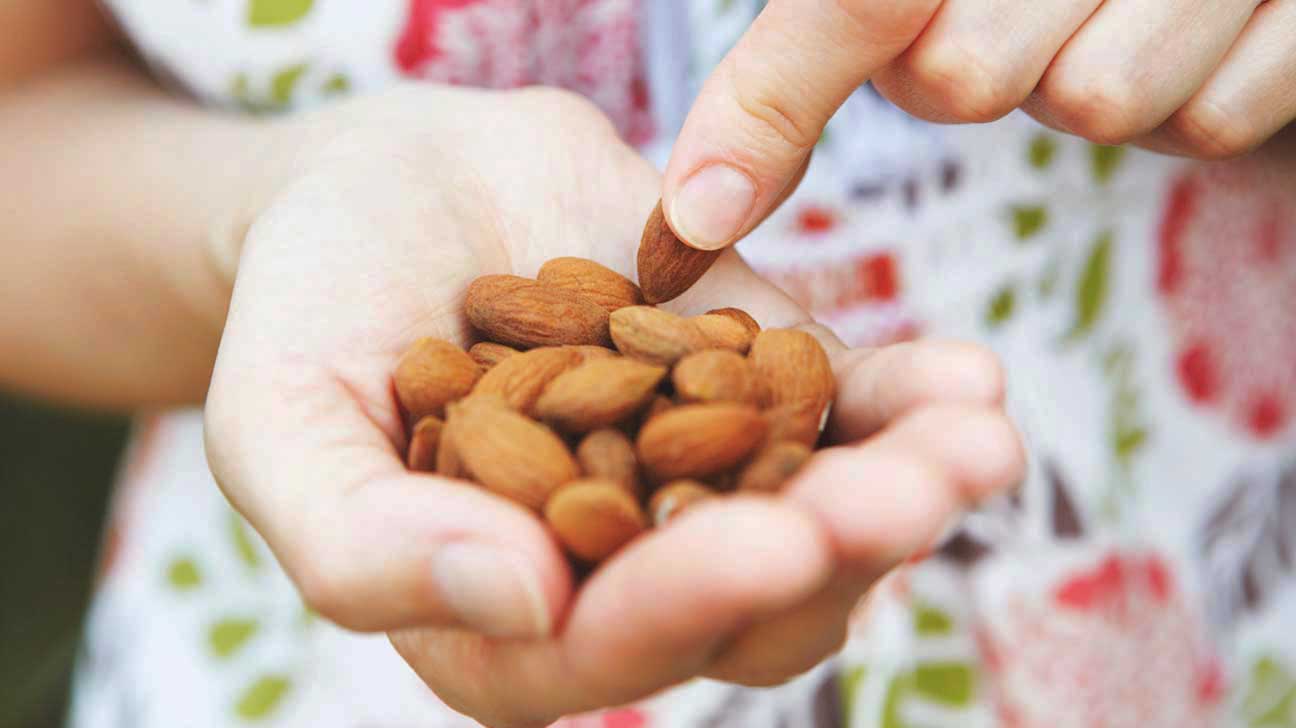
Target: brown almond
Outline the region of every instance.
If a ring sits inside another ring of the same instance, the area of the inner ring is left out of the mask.
[[[435,416],[429,415],[419,420],[417,424],[412,428],[407,460],[408,467],[413,471],[431,472],[435,471],[438,455],[438,449],[444,425],[443,421]]]
[[[473,389],[473,395],[496,395],[502,397],[510,407],[530,416],[534,414],[535,403],[549,383],[564,372],[580,364],[582,360],[581,352],[574,348],[564,347],[542,347],[518,354],[502,361],[486,373]]]
[[[505,406],[500,399],[488,397],[470,397],[449,406],[450,427],[449,433],[462,465],[486,488],[528,507],[539,510],[558,487],[578,477],[579,467],[561,439],[546,427]]]
[[[814,401],[804,402],[781,405],[765,410],[763,414],[768,428],[767,442],[791,441],[798,442],[813,450],[820,437],[824,411],[820,410]]]
[[[587,361],[591,359],[610,358],[614,358],[621,355],[615,350],[604,346],[586,345],[570,345],[563,348],[575,351],[580,354],[582,361]]]
[[[688,354],[708,347],[708,341],[693,322],[664,310],[649,306],[636,306],[619,309],[610,316],[611,336],[618,350],[625,356],[667,366],[671,365]]]
[[[584,437],[577,448],[576,457],[586,477],[598,478],[617,483],[631,493],[636,495],[640,493],[637,460],[632,442],[624,433],[616,429],[606,428],[592,431]]]
[[[485,370],[490,369],[504,359],[519,353],[516,349],[492,342],[479,342],[471,347],[468,352],[469,356],[480,366]]]
[[[748,313],[743,309],[732,307],[726,307],[724,308],[715,309],[705,312],[709,315],[719,315],[728,317],[742,324],[750,333],[753,338],[761,332],[761,327],[757,321]]]
[[[689,320],[693,322],[706,338],[711,348],[725,349],[744,354],[748,352],[754,336],[742,323],[730,317],[716,314],[708,314],[693,317]]]
[[[454,443],[454,439],[451,433],[455,424],[453,420],[448,417],[443,427],[439,440],[435,469],[436,473],[446,478],[471,480],[470,474],[465,470]]]
[[[644,302],[639,288],[633,281],[611,269],[591,260],[575,257],[560,257],[548,261],[541,268],[537,276],[539,282],[575,292],[598,304],[610,313],[622,307],[640,304]]]
[[[393,377],[398,399],[414,422],[428,415],[442,416],[446,404],[467,395],[481,375],[481,369],[463,349],[448,341],[432,338],[420,338],[399,359]]]
[[[569,432],[583,432],[611,425],[633,414],[653,397],[657,386],[668,371],[665,367],[621,357],[590,360],[560,375],[551,381],[537,401],[535,408],[536,416]]]
[[[669,410],[646,422],[639,434],[636,445],[640,464],[659,482],[682,478],[702,478],[719,473],[738,464],[765,440],[766,425],[759,411],[753,406],[733,403],[686,404]]]
[[[816,413],[822,412],[835,395],[836,381],[827,354],[816,338],[805,332],[793,329],[768,329],[761,332],[753,342],[749,356],[757,376],[768,388],[766,405],[774,407],[790,404],[814,403]]]
[[[647,528],[647,520],[635,497],[616,483],[600,479],[581,479],[564,485],[550,497],[544,509],[545,518],[558,539],[571,554],[584,561],[592,563],[603,561],[627,544]]]
[[[637,260],[639,281],[645,301],[655,304],[673,300],[691,287],[710,268],[722,251],[702,251],[691,247],[681,241],[671,230],[666,222],[660,200],[647,221],[641,239]]]
[[[715,492],[704,484],[691,479],[681,479],[666,484],[656,491],[649,503],[649,510],[654,526],[661,526],[697,503],[716,497]]]
[[[744,357],[733,351],[718,349],[709,349],[691,354],[680,360],[673,369],[672,378],[677,397],[686,402],[711,402],[724,401],[757,404],[757,389],[752,368]]]
[[[795,474],[812,455],[811,449],[800,442],[783,441],[768,446],[759,452],[739,473],[737,483],[737,490],[771,493],[777,492],[790,477]]]
[[[603,345],[608,343],[608,312],[596,303],[573,292],[537,282],[506,275],[488,275],[477,279],[469,286],[465,301],[465,311],[469,321],[491,341],[521,348],[570,344],[586,344]]]

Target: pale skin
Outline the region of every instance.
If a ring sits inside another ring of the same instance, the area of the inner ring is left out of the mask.
[[[417,336],[443,336],[467,345],[471,333],[459,312],[464,286],[483,273],[534,274],[544,260],[561,255],[589,256],[631,274],[637,234],[661,191],[662,179],[587,102],[556,91],[492,93],[410,85],[299,117],[267,122],[220,115],[168,98],[118,53],[89,6],[66,0],[55,17],[41,0],[7,3],[6,32],[43,51],[39,57],[0,55],[0,175],[8,195],[0,229],[0,351],[0,382],[11,389],[79,405],[124,409],[205,403],[207,449],[213,472],[228,498],[263,535],[312,608],[346,628],[389,633],[397,650],[448,704],[496,728],[537,726],[574,711],[625,703],[699,675],[761,686],[797,675],[841,646],[850,610],[873,583],[913,551],[929,546],[964,509],[1020,480],[1024,453],[1002,408],[1003,378],[994,357],[973,345],[933,341],[869,350],[848,350],[730,253],[672,308],[688,313],[731,304],[746,308],[767,326],[803,326],[820,336],[832,355],[841,391],[829,429],[833,447],[817,456],[779,499],[734,499],[699,509],[620,554],[577,592],[562,553],[532,515],[475,487],[405,470],[400,455],[405,437],[388,381],[400,351]],[[68,40],[69,17],[85,32]]]

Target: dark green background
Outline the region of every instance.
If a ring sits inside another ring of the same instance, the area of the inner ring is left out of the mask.
[[[90,590],[109,490],[128,428],[126,420],[116,417],[66,412],[0,394],[0,728],[54,728],[61,724],[66,703],[70,671]]]

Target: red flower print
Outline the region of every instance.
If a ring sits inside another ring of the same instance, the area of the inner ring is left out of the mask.
[[[837,225],[837,215],[829,208],[817,205],[806,205],[798,211],[795,222],[796,231],[801,235],[810,236],[824,234],[832,231]]]
[[[633,708],[625,708],[606,712],[566,718],[554,724],[549,728],[649,728],[650,724],[645,713]]]
[[[1193,404],[1220,412],[1243,431],[1259,439],[1272,438],[1288,428],[1296,405],[1296,284],[1296,186],[1267,178],[1267,171],[1251,160],[1193,167],[1174,180],[1160,223],[1156,282],[1177,348],[1172,368],[1186,398]]]
[[[394,47],[395,64],[407,75],[446,84],[499,88],[545,85],[569,89],[590,99],[608,115],[630,143],[644,143],[652,136],[652,119],[639,39],[638,0],[436,0],[410,0],[407,22]]]

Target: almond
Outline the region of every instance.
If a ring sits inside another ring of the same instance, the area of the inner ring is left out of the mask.
[[[708,314],[689,318],[703,334],[712,348],[725,349],[744,354],[748,352],[754,336],[742,323],[730,317],[716,314]]]
[[[658,384],[666,374],[667,368],[627,358],[592,359],[551,380],[536,403],[536,416],[569,432],[583,432],[611,425],[629,416],[646,404],[653,396]]]
[[[667,483],[654,494],[649,503],[649,511],[655,526],[660,526],[699,502],[715,497],[716,493],[704,484],[694,480],[683,479]]]
[[[587,562],[599,562],[610,556],[645,530],[648,524],[636,498],[615,482],[599,479],[584,479],[571,482],[558,489],[549,499],[544,509],[545,517],[558,539],[571,554]]]
[[[519,353],[516,349],[492,342],[479,342],[471,347],[468,352],[469,356],[480,366],[484,369],[490,369],[504,359]]]
[[[626,277],[594,261],[575,257],[559,257],[546,262],[541,268],[537,276],[539,282],[577,293],[599,305],[610,313],[622,307],[643,304],[643,299],[639,287]]]
[[[576,452],[577,459],[585,476],[607,480],[618,484],[632,494],[638,495],[640,490],[638,479],[638,466],[633,444],[627,436],[619,430],[607,428],[590,432],[580,443]]]
[[[708,402],[725,401],[756,404],[758,391],[751,366],[746,359],[734,351],[712,349],[693,353],[680,360],[673,370],[672,377],[677,397],[686,402]]]
[[[449,433],[462,465],[486,488],[533,509],[540,509],[554,490],[579,476],[579,468],[563,441],[548,428],[508,408],[496,397],[470,397],[449,406]]]
[[[754,406],[731,403],[685,404],[655,416],[642,427],[637,440],[637,453],[641,464],[655,479],[662,481],[684,478],[700,478],[719,473],[737,465],[765,440],[766,424]]]
[[[819,409],[817,403],[810,401],[776,406],[767,410],[763,414],[768,430],[767,440],[771,442],[792,441],[800,443],[809,448],[814,448],[820,437],[825,412]]]
[[[470,322],[488,338],[498,343],[524,348],[570,344],[591,344],[600,345],[608,343],[608,313],[598,304],[570,291],[514,276],[488,275],[477,279],[468,288],[465,303],[465,312]]]
[[[443,421],[435,416],[429,415],[419,420],[412,430],[408,452],[407,463],[410,469],[416,471],[431,472],[435,471],[438,455],[438,448],[444,425]]]
[[[730,307],[726,307],[707,311],[707,315],[718,315],[728,317],[740,323],[750,332],[753,338],[760,333],[761,327],[757,321],[748,313],[740,308]]]
[[[693,322],[664,310],[648,306],[636,306],[619,309],[610,316],[611,336],[618,350],[626,356],[668,366],[690,353],[707,348],[709,342]]]
[[[563,348],[577,352],[581,357],[581,361],[587,361],[591,359],[606,358],[613,358],[621,355],[615,350],[604,346],[586,345],[570,345]]]
[[[739,473],[737,484],[739,490],[770,493],[777,492],[790,477],[795,474],[811,456],[811,449],[802,443],[789,441],[782,441],[768,446],[759,452]]]
[[[821,413],[835,395],[836,382],[828,356],[816,338],[803,331],[792,329],[768,329],[758,334],[753,342],[749,356],[758,378],[768,387],[766,405],[776,407],[781,405],[813,403],[816,414]]]
[[[466,471],[460,459],[451,433],[454,425],[452,421],[448,420],[444,423],[439,440],[435,469],[436,473],[446,478],[470,480],[471,476]]]
[[[473,395],[497,395],[503,398],[510,407],[530,416],[534,414],[535,404],[548,384],[564,372],[578,365],[582,360],[581,351],[567,347],[542,347],[518,354],[502,361],[483,375],[473,390]]]
[[[459,346],[444,340],[432,338],[420,338],[399,359],[393,377],[398,399],[414,422],[428,415],[442,415],[446,404],[467,395],[481,375],[481,369]]]
[[[671,230],[666,222],[660,200],[645,225],[638,252],[638,276],[644,299],[649,303],[655,304],[673,300],[691,287],[711,266],[723,251],[702,251],[691,247],[681,241]]]

